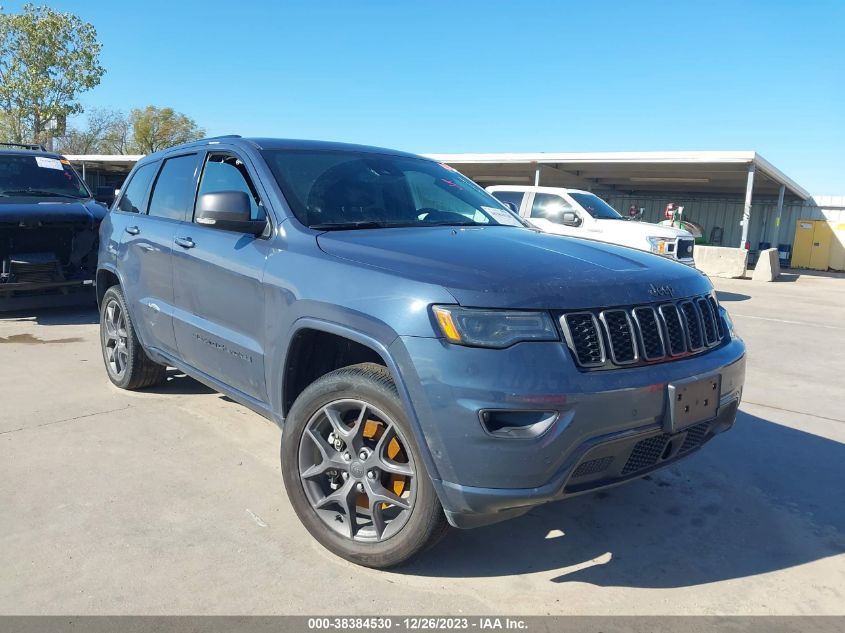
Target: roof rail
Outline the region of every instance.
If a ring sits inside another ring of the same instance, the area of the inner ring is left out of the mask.
[[[218,140],[224,139],[241,138],[243,136],[236,134],[232,134],[228,135],[223,135],[204,138],[196,142],[202,142]]]
[[[16,143],[0,142],[0,146],[13,147],[17,147],[29,150],[40,151],[48,151],[43,145],[37,144],[28,144]]]

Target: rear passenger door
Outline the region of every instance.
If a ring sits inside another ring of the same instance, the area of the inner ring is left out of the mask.
[[[266,330],[262,279],[266,260],[271,249],[269,239],[195,223],[192,214],[178,227],[174,249],[174,300],[176,305],[174,327],[180,357],[191,366],[261,402],[267,402],[264,368],[264,334]],[[247,193],[251,201],[252,219],[267,219],[260,183],[239,154],[233,151],[223,150],[206,153],[197,195],[225,191],[241,191]]]
[[[120,255],[125,294],[139,338],[146,347],[154,348],[173,355],[177,351],[173,328],[173,276],[172,249],[176,227],[184,221],[191,209],[196,188],[199,155],[194,153],[170,157],[161,162],[151,163],[148,167],[160,167],[157,174],[145,173],[145,177],[155,176],[149,196],[141,200],[138,195],[130,195],[142,168],[127,186],[118,208],[127,200],[131,201],[135,215],[125,223]]]

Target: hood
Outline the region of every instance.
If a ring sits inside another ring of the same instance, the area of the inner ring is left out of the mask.
[[[652,223],[633,221],[623,221],[625,233],[641,235],[643,239],[650,236],[654,237],[675,238],[693,238],[692,234],[685,230],[678,228],[658,225]],[[599,220],[601,226],[605,228],[607,224],[612,223],[616,225],[621,222],[618,220]]]
[[[526,229],[496,226],[467,228],[431,227],[341,231],[320,234],[317,238],[320,248],[330,255],[388,271],[397,276],[442,286],[463,306],[498,308],[572,309],[655,302],[670,292],[676,298],[709,292],[712,288],[708,279],[698,271],[666,258],[633,249],[590,240],[565,237]],[[661,296],[655,296],[656,287],[661,287]]]
[[[81,224],[92,225],[101,222],[108,210],[92,200],[73,201],[64,199],[60,200],[40,201],[24,197],[14,197],[10,198],[0,198],[0,225],[7,224],[30,226],[39,226],[49,224]]]

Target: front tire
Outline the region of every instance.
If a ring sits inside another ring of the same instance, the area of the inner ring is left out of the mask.
[[[286,491],[297,515],[314,538],[332,552],[352,562],[372,568],[387,568],[404,563],[445,535],[448,525],[417,446],[393,380],[385,367],[370,362],[338,369],[320,378],[303,391],[292,406],[284,427],[281,451],[281,464]]]
[[[140,389],[161,383],[166,377],[166,367],[152,361],[141,346],[132,323],[121,288],[115,284],[104,293],[100,308],[100,333],[102,353],[108,376],[112,383],[119,388],[130,390]]]

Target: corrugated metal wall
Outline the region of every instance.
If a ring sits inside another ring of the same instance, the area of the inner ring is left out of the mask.
[[[674,193],[660,193],[645,195],[633,195],[596,191],[624,216],[631,205],[645,208],[644,221],[657,222],[663,220],[665,207],[671,202],[684,206],[684,216],[702,225],[705,229],[705,237],[709,238],[714,227],[721,227],[723,231],[722,246],[739,247],[742,230],[740,223],[743,210],[744,200],[734,197],[715,197],[693,196]],[[749,229],[749,239],[752,250],[757,250],[760,242],[769,242],[773,244],[793,244],[795,224],[798,219],[825,219],[845,222],[845,196],[818,196],[815,200],[818,204],[809,201],[802,203],[785,203],[780,228],[776,239],[774,225],[777,208],[776,199],[758,197],[752,198],[751,221]]]

